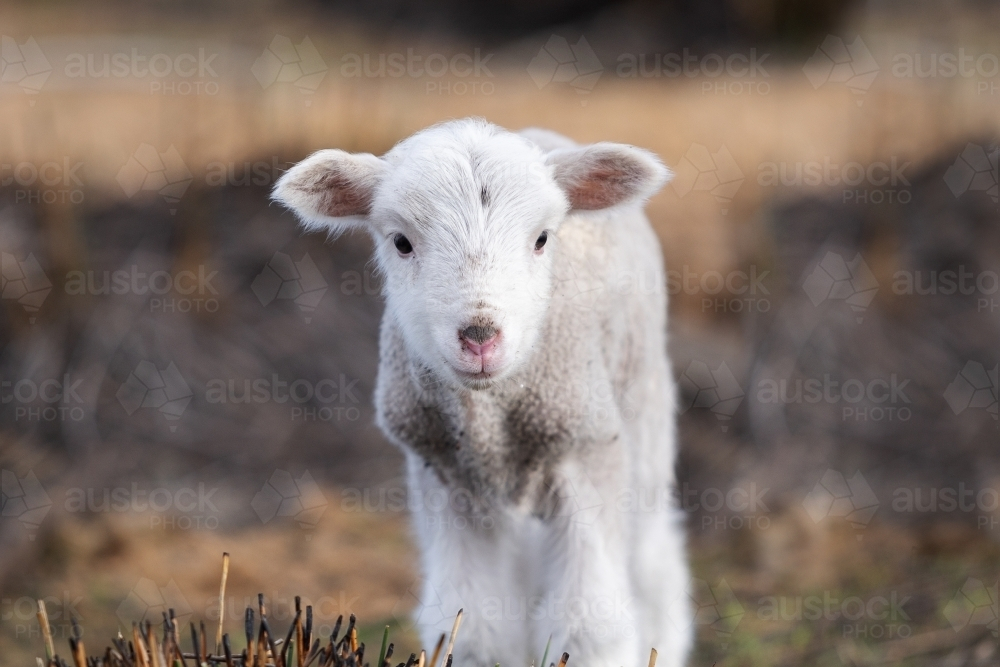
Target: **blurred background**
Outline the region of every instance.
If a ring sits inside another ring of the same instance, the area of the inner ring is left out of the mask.
[[[226,617],[236,619],[261,591],[278,621],[287,621],[295,594],[313,603],[321,637],[341,614],[357,613],[369,645],[388,623],[404,657],[416,644],[410,617],[419,583],[399,456],[371,423],[380,303],[367,237],[302,236],[291,214],[268,202],[269,188],[288,165],[321,147],[382,153],[400,139],[439,120],[475,115],[512,129],[546,126],[582,142],[612,140],[650,148],[677,176],[647,207],[669,265],[671,357],[682,395],[678,501],[688,516],[699,639],[692,665],[993,665],[999,662],[1000,440],[997,394],[1000,357],[1000,218],[997,141],[1000,136],[1000,6],[990,2],[743,0],[501,0],[491,3],[395,0],[91,3],[51,0],[0,5],[0,471],[0,647],[6,664],[27,664],[43,652],[33,599],[47,599],[57,645],[64,645],[76,616],[91,651],[102,650],[116,629],[174,607],[183,620],[217,620],[220,555],[233,554]]]

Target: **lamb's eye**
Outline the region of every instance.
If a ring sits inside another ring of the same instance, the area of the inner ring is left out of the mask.
[[[407,238],[402,234],[396,233],[393,239],[394,244],[396,248],[401,255],[410,255],[413,251],[413,247]]]
[[[545,245],[547,241],[548,235],[547,231],[543,231],[537,239],[534,247],[536,252],[540,252]]]

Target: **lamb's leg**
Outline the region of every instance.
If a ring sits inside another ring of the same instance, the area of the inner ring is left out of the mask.
[[[690,577],[686,561],[683,518],[675,508],[658,506],[649,512],[639,508],[635,517],[634,587],[644,649],[656,648],[658,653],[657,667],[684,667],[692,645],[694,620],[689,588]]]
[[[633,588],[639,611],[643,649],[657,648],[659,667],[684,667],[693,642],[694,622],[690,589],[690,576],[686,554],[684,512],[675,506],[676,493],[673,484],[673,469],[676,435],[672,407],[676,389],[669,372],[658,355],[647,364],[650,369],[658,368],[648,393],[636,391],[631,395],[641,417],[626,424],[631,449],[629,502],[615,505],[619,516],[631,526]]]
[[[555,515],[548,520],[548,548],[545,560],[547,589],[542,624],[552,636],[555,651],[568,651],[577,667],[617,667],[640,664],[642,651],[640,645],[641,629],[640,608],[636,603],[630,582],[628,549],[625,529],[614,509],[614,493],[597,490],[590,478],[571,468],[563,471],[568,476],[561,481],[568,491]]]
[[[442,634],[450,634],[457,611],[463,610],[463,619],[454,650],[454,664],[471,667],[491,667],[498,662],[502,665],[527,665],[527,633],[525,617],[516,611],[527,587],[526,571],[519,566],[513,518],[501,512],[475,516],[463,511],[462,494],[443,486],[434,472],[419,463],[410,466],[411,506],[413,524],[419,541],[425,578],[420,607],[415,612],[423,645],[430,651]]]

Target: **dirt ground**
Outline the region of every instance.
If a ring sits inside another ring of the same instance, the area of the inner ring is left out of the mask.
[[[391,512],[352,511],[341,489],[323,489],[329,503],[320,521],[308,530],[293,522],[234,531],[183,529],[183,517],[151,516],[142,521],[129,517],[59,523],[38,534],[39,559],[3,591],[4,630],[0,646],[6,664],[27,664],[44,650],[33,608],[34,598],[46,598],[57,646],[65,646],[71,630],[68,615],[78,617],[87,647],[96,653],[133,620],[157,618],[166,607],[174,607],[182,623],[204,621],[212,633],[219,619],[218,590],[223,550],[232,554],[224,622],[236,648],[242,647],[242,613],[264,593],[273,626],[283,632],[294,613],[294,596],[313,606],[316,632],[327,637],[338,615],[358,615],[361,641],[377,646],[385,624],[401,658],[419,650],[410,615],[419,582],[413,563],[415,554],[405,517]],[[938,525],[922,531],[904,530],[875,521],[860,530],[845,523],[819,527],[802,513],[787,512],[721,536],[706,537],[692,530],[691,548],[695,595],[697,647],[691,665],[724,667],[880,665],[960,667],[997,664],[996,618],[962,617],[960,591],[984,594],[987,613],[1000,569],[1000,545],[964,525]]]

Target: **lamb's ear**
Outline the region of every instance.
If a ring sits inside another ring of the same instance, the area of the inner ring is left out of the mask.
[[[622,144],[603,142],[575,148],[557,149],[547,154],[546,162],[554,166],[556,182],[567,196],[573,210],[595,210],[646,199],[654,194],[671,179],[672,174],[652,152]]]
[[[354,154],[331,149],[318,151],[295,165],[279,179],[271,196],[295,211],[301,219],[304,226],[310,229],[325,229],[333,233],[338,233],[358,224],[370,213],[376,188],[384,173],[385,163],[377,157],[366,153]]]

